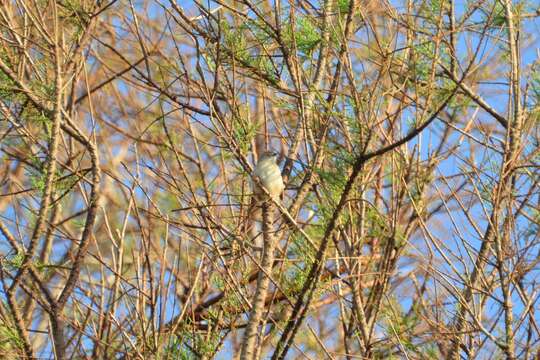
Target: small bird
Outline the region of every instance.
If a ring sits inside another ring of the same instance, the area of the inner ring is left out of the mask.
[[[281,171],[277,163],[277,153],[269,151],[262,154],[258,161],[253,174],[259,179],[261,184],[268,192],[271,197],[274,201],[279,201],[281,193],[283,192],[285,187],[283,181]],[[259,201],[265,201],[265,195],[258,185],[254,183],[253,186],[254,193]]]
[[[246,212],[247,216],[242,229],[241,234],[246,234],[250,240],[248,242],[254,249],[258,250],[262,249],[262,237],[257,231],[256,223],[260,216],[261,203],[266,202],[270,200],[261,188],[258,183],[264,187],[272,199],[278,203],[280,200],[280,196],[284,190],[285,186],[283,180],[280,169],[277,163],[277,153],[270,151],[263,153],[259,158],[254,170],[253,174],[259,181],[252,181],[252,187],[253,195]]]

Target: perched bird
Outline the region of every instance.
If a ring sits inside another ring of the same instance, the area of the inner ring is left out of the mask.
[[[259,158],[254,170],[253,174],[259,181],[252,180],[251,185],[253,194],[249,205],[244,213],[246,216],[239,233],[239,239],[238,243],[233,243],[220,249],[223,251],[229,251],[234,254],[237,250],[236,244],[240,244],[241,248],[247,245],[256,250],[260,251],[263,245],[261,233],[256,231],[258,230],[257,221],[260,221],[261,213],[261,204],[270,200],[268,196],[261,188],[259,184],[265,189],[274,201],[279,202],[281,195],[285,188],[280,168],[277,163],[277,153],[269,151],[263,153]],[[247,236],[248,241],[244,243],[243,238]]]
[[[280,196],[285,187],[283,181],[280,168],[277,163],[277,153],[270,151],[261,154],[254,171],[254,175],[259,179],[261,184],[268,192],[274,201],[279,201]],[[254,193],[259,201],[265,201],[265,195],[258,185],[254,183],[253,186]]]
[[[262,154],[259,158],[254,170],[253,174],[259,181],[252,180],[252,186],[253,196],[251,196],[251,200],[246,212],[246,218],[240,233],[247,236],[249,240],[248,242],[253,248],[258,250],[262,249],[262,237],[260,232],[257,232],[257,222],[260,218],[261,214],[261,204],[270,200],[267,194],[260,188],[259,183],[265,189],[274,201],[279,202],[281,195],[285,188],[280,169],[277,163],[277,153],[269,151]]]

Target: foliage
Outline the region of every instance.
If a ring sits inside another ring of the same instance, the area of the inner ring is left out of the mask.
[[[348,357],[383,359],[535,358],[540,340],[534,303],[538,292],[539,154],[540,85],[536,3],[528,1],[325,1],[141,1],[42,0],[8,0],[0,9],[0,210],[0,283],[0,358],[162,358],[166,359]],[[274,205],[253,195],[252,171],[267,150],[275,150],[286,188]]]

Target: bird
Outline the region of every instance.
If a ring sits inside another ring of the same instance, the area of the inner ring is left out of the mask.
[[[254,175],[259,179],[260,183],[274,201],[279,202],[280,197],[285,188],[280,168],[277,163],[277,153],[272,151],[268,151],[263,153],[260,157],[254,170]],[[260,201],[264,201],[268,200],[267,196],[258,185],[254,181],[253,186],[254,196]]]
[[[277,153],[270,151],[266,151],[260,156],[252,174],[258,181],[252,179],[251,183],[252,193],[250,202],[246,212],[247,216],[243,224],[240,234],[246,235],[250,240],[246,243],[255,250],[262,250],[262,238],[258,232],[256,224],[260,216],[261,204],[270,202],[270,199],[278,203],[280,202],[280,197],[285,188],[280,168],[277,163]],[[267,194],[261,189],[261,185],[266,190]]]
[[[280,168],[277,162],[277,153],[272,151],[266,151],[260,156],[252,174],[258,181],[251,180],[251,185],[252,191],[250,203],[245,214],[247,215],[239,232],[239,237],[234,241],[219,249],[232,255],[236,253],[238,249],[236,244],[240,244],[241,249],[246,245],[255,250],[262,251],[262,238],[258,232],[256,224],[260,216],[261,204],[267,202],[272,199],[276,202],[280,202],[280,197],[285,188]],[[245,242],[241,239],[247,235],[249,241]],[[260,184],[267,191],[268,195],[261,189]]]

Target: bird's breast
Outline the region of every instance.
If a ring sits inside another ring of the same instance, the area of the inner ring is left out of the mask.
[[[278,195],[282,192],[284,187],[280,169],[274,162],[269,164],[259,164],[255,170],[255,174],[260,180],[262,184],[271,195]]]

